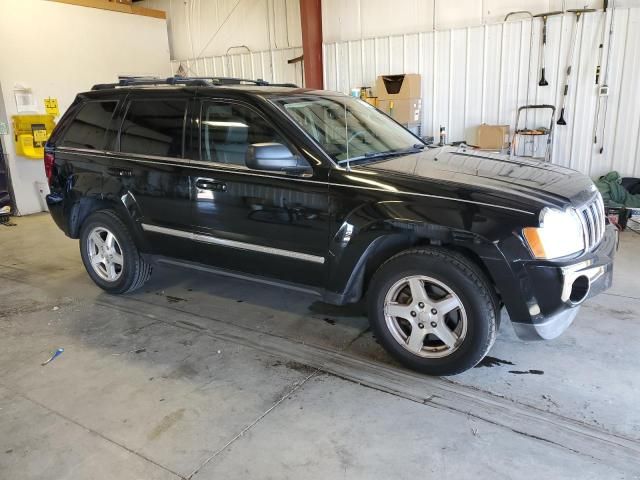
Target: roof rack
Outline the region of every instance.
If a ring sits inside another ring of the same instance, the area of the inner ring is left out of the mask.
[[[209,81],[216,85],[226,85],[253,84],[257,86],[275,86],[286,87],[299,88],[297,84],[291,83],[271,83],[261,79],[254,80],[250,79],[239,78],[229,77],[175,77],[178,78],[182,78],[192,80],[204,80]]]
[[[91,90],[99,90],[110,89],[120,87],[143,86],[168,85],[199,86],[218,86],[247,84],[253,84],[257,86],[277,86],[298,88],[298,86],[292,83],[283,83],[273,84],[261,79],[254,80],[228,77],[183,77],[177,76],[164,78],[152,77],[124,76],[120,76],[118,83],[95,84]]]
[[[207,86],[211,84],[202,79],[196,79],[177,77],[160,78],[152,77],[120,76],[118,83],[97,84],[92,87],[92,90],[98,90],[109,89],[118,87],[139,86],[170,85],[201,86]]]

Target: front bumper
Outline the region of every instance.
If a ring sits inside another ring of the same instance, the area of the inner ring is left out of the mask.
[[[516,334],[523,340],[547,340],[555,338],[561,334],[571,325],[577,314],[583,301],[608,289],[612,285],[613,261],[618,243],[618,233],[614,226],[607,226],[602,242],[595,250],[570,263],[556,264],[552,262],[528,262],[523,264],[520,282],[527,282],[526,294],[523,299],[529,314],[522,317],[515,317],[510,314]],[[509,302],[505,302],[509,310]]]

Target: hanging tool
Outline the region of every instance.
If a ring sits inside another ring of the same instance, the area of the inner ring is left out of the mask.
[[[608,0],[603,0],[603,16],[601,34],[601,40],[598,47],[598,63],[596,67],[595,80],[595,84],[598,85],[601,71],[601,66],[603,57],[603,53],[604,43],[606,31],[606,20],[607,16]]]
[[[564,13],[561,11],[553,11],[535,15],[534,17],[538,17],[542,18],[542,44],[540,52],[541,76],[538,86],[547,86],[548,82],[545,77],[545,55],[547,35],[547,21],[550,16],[558,15]]]
[[[511,16],[524,14],[529,16],[530,21],[530,33],[529,52],[532,53],[533,41],[533,14],[529,11],[513,11],[515,12],[510,12],[505,16],[504,21],[506,22]],[[529,64],[527,74],[526,100],[526,103],[529,103],[530,76],[531,66],[531,62],[529,59]]]
[[[569,88],[569,84],[572,68],[572,64],[576,47],[576,42],[579,26],[580,17],[585,13],[592,12],[596,9],[569,9],[568,12],[576,14],[576,21],[573,30],[571,44],[568,56],[566,72],[566,76],[561,107],[560,116],[557,121],[557,125],[567,125],[566,121],[564,117],[566,105],[566,101]]]
[[[594,133],[593,131],[594,144],[598,144],[598,134],[597,136],[601,107],[601,103],[604,102],[602,135],[600,139],[604,142],[604,137],[606,126],[606,120],[607,116],[609,87],[607,82],[608,78],[610,61],[612,50],[614,27],[615,5],[615,1],[612,0],[611,5],[611,16],[609,24],[609,36],[607,44],[607,53],[602,84],[598,85],[598,98],[596,106],[596,110],[594,124]],[[604,150],[604,144],[602,143],[598,153],[602,154]],[[607,1],[605,0],[604,6],[605,10],[605,16],[604,20],[606,23],[606,15]],[[603,40],[604,38],[604,25],[603,27]],[[602,43],[600,47],[602,49]]]

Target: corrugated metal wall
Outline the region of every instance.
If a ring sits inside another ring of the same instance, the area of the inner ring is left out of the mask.
[[[377,75],[395,73],[420,73],[423,77],[423,133],[436,135],[439,125],[447,126],[450,141],[465,140],[472,143],[475,137],[475,128],[481,123],[514,125],[517,107],[527,103],[527,82],[529,86],[529,103],[548,103],[560,106],[567,56],[575,23],[575,15],[566,14],[549,18],[546,57],[548,87],[538,87],[541,20],[535,19],[533,25],[533,50],[529,50],[531,22],[527,20],[458,29],[391,36],[324,44],[325,88],[348,93],[352,87],[373,85]],[[606,124],[600,115],[598,145],[593,142],[595,110],[598,98],[595,82],[595,73],[604,15],[600,12],[585,14],[580,21],[567,108],[567,126],[555,126],[554,163],[566,165],[595,177],[614,168],[624,175],[640,176],[640,96],[637,91],[640,86],[640,8],[616,9],[608,83],[611,88],[607,103]],[[542,125],[543,118],[529,118],[529,126]],[[602,136],[603,124],[607,128]]]
[[[377,75],[393,73],[420,73],[423,77],[423,134],[437,135],[439,125],[447,126],[450,141],[475,141],[475,128],[481,123],[514,125],[517,107],[526,103],[529,83],[529,103],[548,103],[560,106],[567,58],[576,16],[567,14],[549,18],[546,57],[548,87],[538,87],[541,22],[537,18],[533,24],[533,50],[529,50],[531,22],[526,20],[457,29],[372,38],[324,44],[325,88],[347,93],[354,87],[373,85]],[[640,177],[640,96],[637,91],[640,85],[640,8],[620,8],[615,12],[613,41],[608,78],[610,96],[600,104],[607,105],[605,123],[603,107],[598,125],[598,144],[593,143],[595,112],[598,100],[595,75],[604,14],[600,12],[585,14],[580,21],[567,108],[568,126],[555,126],[553,161],[587,173],[594,177],[614,169],[625,175]],[[233,76],[303,84],[301,63],[288,64],[287,61],[302,54],[302,48],[287,48],[171,62],[173,73],[181,63],[189,75]],[[543,117],[528,118],[528,126],[542,125]],[[604,67],[608,40],[606,34]]]
[[[263,79],[270,82],[303,84],[303,69],[301,61],[289,65],[288,61],[302,55],[302,47],[275,49],[258,52],[237,53],[228,55],[198,58],[171,62],[172,73],[176,74],[181,64],[188,76],[222,76],[255,79]]]

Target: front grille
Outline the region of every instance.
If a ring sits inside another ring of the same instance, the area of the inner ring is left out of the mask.
[[[578,214],[582,223],[586,250],[590,251],[596,248],[600,243],[604,235],[605,227],[605,215],[604,206],[601,195],[598,194],[595,198],[588,203],[577,209]]]

